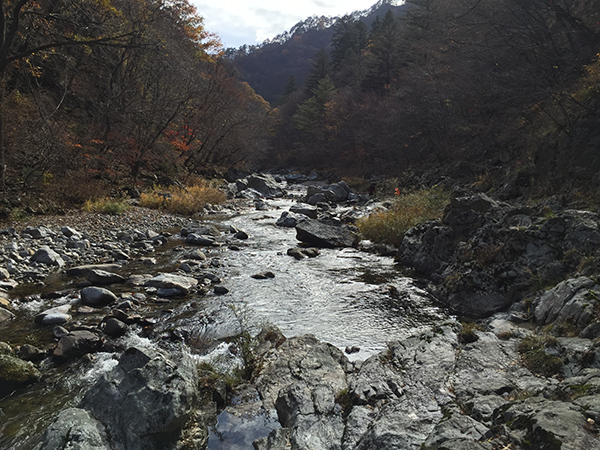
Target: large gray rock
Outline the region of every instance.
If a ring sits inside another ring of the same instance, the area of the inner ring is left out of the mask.
[[[100,286],[114,284],[123,283],[128,279],[118,274],[99,269],[92,269],[88,275],[88,281],[95,285]]]
[[[0,324],[7,322],[11,320],[15,317],[13,313],[4,308],[0,307]]]
[[[23,230],[23,234],[27,235],[33,238],[34,239],[39,239],[47,237],[52,235],[53,234],[49,228],[42,226],[38,227],[34,227],[28,226]]]
[[[383,405],[374,411],[374,420],[358,442],[356,449],[364,450],[379,449],[412,449],[420,447],[444,416],[442,407],[454,401],[454,395],[450,390],[449,379],[455,365],[457,337],[449,326],[440,329],[415,336],[391,345],[385,354],[372,358],[369,364],[361,368],[351,385],[351,393],[361,396],[372,405],[382,401]]]
[[[277,220],[276,223],[277,226],[291,228],[295,227],[298,222],[298,217],[293,213],[286,211],[285,210]]]
[[[253,174],[245,178],[235,182],[239,192],[249,189],[251,189],[258,192],[264,196],[270,198],[283,196],[284,192],[275,180],[272,175],[266,174]]]
[[[261,361],[261,369],[256,380],[256,385],[266,410],[276,408],[280,422],[284,428],[289,428],[289,440],[292,449],[303,450],[323,450],[340,449],[344,430],[344,423],[340,409],[336,408],[335,397],[347,389],[346,373],[351,369],[351,365],[340,350],[328,344],[321,343],[312,336],[302,336],[288,339],[278,347],[272,349],[266,353]],[[280,431],[273,431],[269,437],[258,442],[255,446],[269,450],[279,449],[282,441]]]
[[[34,320],[36,324],[47,325],[61,325],[67,322],[71,319],[71,315],[67,313],[70,311],[71,305],[65,304],[44,311],[35,316]]]
[[[38,450],[112,450],[105,428],[99,421],[90,416],[88,412],[82,409],[74,408],[70,408],[61,412],[56,419],[46,430],[42,439],[42,443]]]
[[[313,219],[317,219],[318,213],[318,211],[316,207],[308,205],[303,205],[299,204],[301,205],[295,205],[291,207],[290,208],[290,212],[296,214],[301,214]]]
[[[58,361],[63,362],[72,359],[76,359],[81,357],[86,354],[99,351],[102,345],[102,342],[100,338],[92,332],[84,330],[76,330],[61,338],[53,352],[53,355]]]
[[[424,448],[444,448],[444,444],[454,440],[467,440],[473,442],[480,441],[491,437],[495,434],[489,428],[468,416],[462,415],[458,413],[454,413],[449,419],[439,422],[430,435],[424,443]]]
[[[526,448],[533,442],[536,448],[545,449],[552,449],[571,450],[600,448],[600,441],[596,435],[589,432],[586,428],[588,424],[585,414],[581,407],[568,403],[548,400],[540,397],[535,397],[514,404],[498,414],[496,420],[505,423],[510,423],[510,435],[513,440]]]
[[[37,250],[31,258],[31,262],[36,262],[47,265],[62,267],[65,265],[65,262],[59,254],[47,246],[43,246]]]
[[[89,274],[88,273],[93,270],[97,270],[112,271],[121,268],[121,266],[117,264],[92,264],[88,265],[85,265],[68,268],[66,271],[67,275],[74,276]]]
[[[42,375],[31,363],[9,355],[0,354],[0,398],[1,398],[17,389],[27,386],[40,380]]]
[[[113,293],[107,289],[98,287],[87,287],[81,290],[81,299],[83,304],[89,306],[98,307],[105,306],[117,300],[117,296]]]
[[[329,185],[317,187],[311,186],[307,192],[307,203],[310,205],[315,205],[322,201],[327,201],[335,203],[343,202],[347,200],[351,192],[350,188],[346,184],[346,183],[342,181],[340,182]]]
[[[543,325],[556,322],[559,323],[569,323],[582,329],[586,327],[594,317],[600,291],[600,286],[596,285],[594,281],[586,277],[573,278],[560,283],[554,288],[544,293],[535,306],[535,318],[538,325]]]
[[[162,352],[130,348],[122,356],[117,366],[110,372],[104,375],[100,379],[86,394],[80,406],[88,410],[105,425],[109,433],[113,450],[166,450],[178,448],[178,442],[182,437],[182,431],[191,418],[198,395],[198,378],[196,365],[187,355],[182,355],[175,361]]]
[[[198,280],[194,278],[185,276],[168,273],[159,273],[149,280],[145,282],[145,286],[154,287],[161,289],[174,289],[180,291],[181,294],[185,295],[198,284]]]
[[[219,246],[218,242],[211,236],[206,235],[202,235],[194,233],[191,233],[186,236],[186,241],[185,239],[186,244],[192,245],[205,246],[209,247],[212,246]]]
[[[297,223],[296,228],[297,235],[296,238],[300,241],[314,246],[327,248],[344,247],[351,247],[357,244],[358,238],[351,229],[344,225],[334,226],[312,219],[308,218]]]

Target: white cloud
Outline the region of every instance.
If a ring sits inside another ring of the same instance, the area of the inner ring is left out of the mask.
[[[377,0],[297,0],[293,2],[277,0],[259,0],[251,2],[247,2],[240,0],[222,0],[217,2],[204,0],[191,0],[197,8],[200,15],[204,17],[207,30],[220,36],[225,47],[238,47],[244,44],[256,44],[273,37],[287,30],[300,21],[312,15],[340,16],[356,10],[364,10],[375,4]]]

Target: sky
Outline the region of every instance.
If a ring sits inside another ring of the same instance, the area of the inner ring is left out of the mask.
[[[297,23],[313,15],[340,16],[358,10],[365,10],[376,4],[378,0],[255,0],[251,1],[237,0],[191,0],[204,20],[206,30],[220,36],[224,48],[233,47],[238,47],[244,44],[251,45],[260,43],[290,29]]]

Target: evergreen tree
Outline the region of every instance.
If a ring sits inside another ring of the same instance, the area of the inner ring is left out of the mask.
[[[295,128],[308,136],[318,139],[322,138],[325,126],[325,121],[327,105],[335,96],[336,90],[334,85],[330,78],[327,76],[321,79],[317,87],[313,92],[314,95],[299,106],[298,111],[292,118]]]
[[[331,75],[331,69],[328,52],[322,48],[316,53],[314,58],[311,62],[311,70],[305,82],[307,92],[312,92],[317,89],[321,80]]]
[[[398,23],[392,11],[388,10],[383,20],[373,25],[369,48],[370,59],[368,73],[363,83],[365,89],[383,92],[386,88],[390,86],[394,78],[399,63],[398,59],[398,38],[399,32],[398,27]]]
[[[297,81],[294,75],[290,75],[287,81],[284,89],[284,93],[278,97],[277,102],[280,105],[285,104],[290,98],[294,93],[298,91]]]

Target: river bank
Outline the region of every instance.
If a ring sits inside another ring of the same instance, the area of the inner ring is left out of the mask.
[[[392,259],[363,252],[352,247],[322,248],[304,254],[310,246],[298,246],[296,227],[275,225],[282,217],[299,216],[298,210],[318,213],[319,226],[303,226],[302,232],[320,230],[319,242],[343,226],[340,218],[358,207],[333,200],[329,207],[304,205],[304,194],[289,199],[245,200],[216,209],[201,222],[135,208],[119,219],[96,215],[48,219],[3,232],[1,240],[6,268],[5,320],[0,325],[4,342],[2,361],[18,365],[22,379],[2,394],[2,447],[16,450],[67,448],[190,448],[324,449],[437,448],[599,448],[596,423],[600,418],[600,354],[595,337],[553,337],[534,326],[524,327],[519,307],[495,314],[475,326],[460,324],[434,302],[432,295],[401,274]],[[530,315],[546,326],[566,318],[565,305],[579,305],[581,323],[594,324],[593,313],[582,318],[581,311],[594,307],[600,289],[591,278],[579,276],[532,300]],[[47,247],[44,262],[34,259],[41,247]],[[413,243],[418,230],[409,234]]]

